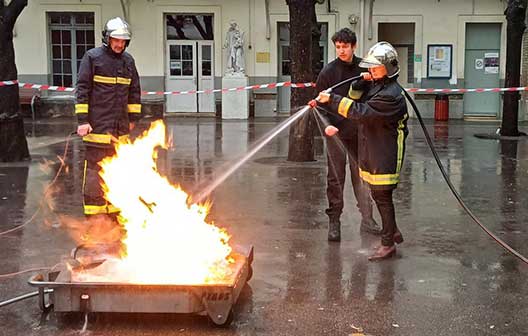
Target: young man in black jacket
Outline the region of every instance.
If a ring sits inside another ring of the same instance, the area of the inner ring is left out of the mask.
[[[408,134],[407,123],[408,116],[406,102],[402,90],[397,81],[399,70],[397,51],[388,42],[379,42],[370,49],[366,58],[359,64],[368,68],[372,82],[365,86],[365,90],[361,101],[348,98],[337,93],[330,93],[321,92],[318,97],[319,101],[326,104],[330,111],[337,112],[339,116],[353,121],[359,128],[359,174],[362,180],[368,183],[382,219],[383,227],[381,245],[368,259],[375,260],[389,258],[395,254],[396,249],[394,244],[403,242],[403,237],[396,224],[392,194],[398,183],[405,153],[405,141]]]
[[[329,206],[326,212],[329,218],[329,224],[328,241],[340,241],[341,237],[340,226],[341,228],[340,217],[344,206],[343,195],[346,173],[346,164],[348,159],[352,184],[358,207],[362,217],[360,227],[361,231],[379,234],[381,230],[372,217],[372,204],[367,187],[360,178],[357,162],[358,156],[358,131],[357,124],[343,117],[340,122],[335,125],[339,130],[338,136],[340,141],[334,138],[328,138],[326,142],[327,148],[327,163],[328,167],[327,178],[327,195]],[[316,86],[318,91],[323,91],[342,81],[359,75],[364,69],[359,67],[360,59],[354,55],[357,41],[356,34],[347,28],[343,28],[331,37],[336,49],[337,58],[324,67],[317,78]],[[335,89],[336,93],[347,97],[348,85],[344,85]]]

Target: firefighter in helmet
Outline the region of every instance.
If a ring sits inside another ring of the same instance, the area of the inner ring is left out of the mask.
[[[408,134],[407,123],[408,116],[405,98],[397,79],[400,70],[397,53],[391,44],[384,42],[379,42],[372,47],[359,65],[368,69],[369,73],[364,76],[370,80],[367,85],[363,85],[364,90],[361,102],[356,100],[330,93],[321,92],[318,97],[320,102],[327,103],[331,112],[336,113],[334,117],[343,117],[355,121],[359,127],[359,174],[362,179],[369,184],[372,196],[380,213],[383,228],[382,233],[381,244],[369,258],[369,260],[376,260],[388,258],[394,255],[396,250],[395,243],[403,243],[403,237],[396,224],[393,197],[393,192],[399,181],[405,150],[405,141]]]
[[[83,198],[84,214],[88,216],[95,215],[109,215],[116,214],[119,210],[105,200],[99,173],[100,169],[99,162],[104,158],[115,154],[114,142],[128,137],[130,131],[141,116],[141,92],[139,78],[134,60],[130,54],[125,51],[130,42],[132,34],[129,25],[122,19],[117,17],[109,20],[106,24],[102,33],[102,46],[87,51],[81,61],[76,89],[76,99],[75,112],[78,119],[77,134],[82,137],[86,149],[85,156],[83,186]]]

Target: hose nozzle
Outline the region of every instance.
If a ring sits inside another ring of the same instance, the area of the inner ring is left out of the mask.
[[[315,108],[318,104],[320,101],[319,96],[309,101],[308,104],[311,108]],[[328,94],[332,92],[332,88],[329,88],[323,91],[321,92]]]

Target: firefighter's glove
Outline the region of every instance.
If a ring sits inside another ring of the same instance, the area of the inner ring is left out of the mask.
[[[328,137],[332,137],[333,136],[339,132],[339,129],[334,126],[330,125],[328,125],[325,129],[325,133]]]
[[[321,91],[316,99],[317,102],[320,103],[325,104],[330,102],[331,98],[331,94],[323,91],[322,93]]]
[[[77,134],[82,137],[87,135],[88,134],[93,130],[90,124],[88,123],[80,125],[79,125],[77,129]]]
[[[361,72],[362,79],[368,81],[373,81],[373,78],[370,72],[363,72],[362,74]]]

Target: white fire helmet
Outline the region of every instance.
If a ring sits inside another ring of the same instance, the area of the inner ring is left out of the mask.
[[[386,67],[387,73],[387,77],[391,78],[399,74],[400,70],[398,56],[397,52],[391,44],[387,42],[382,41],[377,43],[371,47],[366,56],[359,64],[360,67],[368,68],[383,65]]]
[[[126,40],[127,47],[130,42],[132,34],[130,27],[126,21],[119,17],[115,17],[107,21],[107,22],[102,33],[102,40],[104,45],[108,46],[110,37],[117,39]]]

